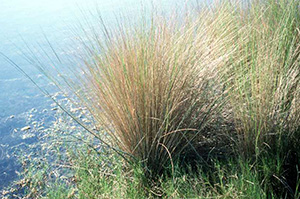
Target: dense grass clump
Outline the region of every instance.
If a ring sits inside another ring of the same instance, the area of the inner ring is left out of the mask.
[[[175,17],[166,18],[157,16],[152,17],[150,25],[142,23],[140,27],[126,28],[119,28],[111,30],[106,29],[104,43],[92,36],[96,40],[92,46],[85,46],[87,52],[83,68],[84,76],[77,77],[83,81],[74,91],[83,105],[89,109],[97,125],[105,128],[111,143],[121,151],[133,157],[141,163],[146,172],[158,174],[168,165],[188,151],[199,156],[203,155],[198,149],[196,142],[207,146],[201,148],[207,153],[214,147],[217,141],[225,143],[220,138],[226,129],[222,125],[227,116],[223,110],[225,100],[226,88],[224,84],[221,71],[229,61],[233,49],[226,48],[228,43],[233,42],[230,14],[225,12],[221,13],[217,10],[206,10],[194,16],[188,16],[183,19]],[[218,27],[221,22],[224,30],[219,37]]]
[[[66,89],[77,97],[78,103],[86,108],[93,119],[95,128],[89,128],[69,113],[78,123],[110,149],[121,156],[110,155],[106,158],[97,156],[105,151],[94,154],[80,151],[69,157],[77,179],[72,197],[76,195],[80,198],[124,198],[178,197],[255,198],[299,198],[300,132],[300,4],[297,0],[254,0],[252,1],[233,1],[213,2],[198,9],[187,8],[185,14],[161,16],[153,13],[150,19],[134,25],[129,22],[119,22],[117,28],[107,28],[101,18],[99,23],[103,28],[103,34],[91,27],[92,33],[85,38],[80,37],[84,51],[79,69],[71,68],[70,72],[77,80],[59,74],[61,78],[50,78],[60,87],[66,84]],[[43,66],[38,66],[49,76],[50,72]],[[101,163],[109,161],[105,166]]]
[[[85,90],[89,90],[88,95],[90,99],[86,104],[92,112],[97,123],[106,126],[110,136],[119,149],[132,155],[143,163],[146,168],[159,173],[162,168],[188,148],[194,149],[194,140],[199,140],[203,132],[213,128],[218,132],[219,119],[223,116],[219,115],[222,104],[222,85],[217,69],[226,63],[229,57],[222,44],[230,38],[217,39],[210,35],[205,35],[208,29],[212,29],[215,19],[205,20],[201,16],[197,19],[180,24],[174,21],[174,24],[161,19],[154,21],[150,28],[145,30],[135,30],[129,34],[120,29],[116,36],[111,32],[116,41],[109,41],[105,53],[96,56],[93,63],[87,62],[87,80]]]
[[[239,18],[235,17],[238,31],[235,35],[236,39],[234,46],[238,48],[232,62],[232,67],[229,73],[233,76],[231,84],[233,89],[229,92],[229,97],[232,105],[236,129],[241,138],[239,141],[245,151],[251,154],[258,153],[263,145],[273,148],[279,147],[277,141],[283,136],[287,139],[292,140],[299,128],[299,93],[300,89],[299,84],[299,54],[300,56],[299,41],[300,37],[299,32],[300,19],[299,10],[299,3],[296,1],[264,1],[259,3],[255,2],[245,11],[241,11]]]

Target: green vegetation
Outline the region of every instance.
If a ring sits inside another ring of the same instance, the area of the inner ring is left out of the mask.
[[[60,166],[69,166],[72,175],[67,177],[55,172],[63,170],[44,165],[40,166],[34,161],[25,172],[23,186],[27,189],[26,196],[29,198],[121,198],[299,198],[299,192],[294,191],[285,181],[283,167],[281,163],[282,159],[268,156],[262,157],[260,161],[255,162],[235,157],[220,161],[215,159],[211,159],[209,164],[200,161],[197,165],[183,167],[179,165],[174,165],[172,175],[167,171],[172,169],[166,169],[165,173],[154,179],[150,179],[145,176],[143,169],[140,165],[132,165],[128,166],[120,157],[103,150],[102,154],[97,153],[86,146],[78,147],[74,150],[74,145],[64,146],[73,150],[67,156],[62,159],[67,162]],[[297,181],[295,190],[299,188],[300,183],[298,174]],[[63,161],[58,158],[57,162]],[[54,164],[49,162],[46,164]]]
[[[300,3],[296,0],[255,0],[248,2],[215,2],[197,9],[187,8],[185,15],[160,16],[154,13],[149,21],[142,17],[141,24],[119,23],[116,29],[106,27],[100,17],[99,26],[103,27],[104,37],[99,37],[100,33],[94,28],[89,36],[79,38],[84,47],[83,64],[78,68],[69,68],[73,78],[62,75],[54,78],[46,67],[35,63],[60,88],[76,97],[75,102],[86,108],[95,128],[91,128],[67,112],[93,138],[81,137],[78,142],[59,145],[56,150],[64,155],[57,155],[57,161],[63,161],[73,175],[72,181],[40,174],[54,169],[53,165],[37,168],[35,163],[24,172],[26,183],[25,189],[30,197],[61,198],[255,198],[300,198],[300,69]],[[52,163],[46,160],[43,164]],[[56,72],[61,70],[57,67]]]

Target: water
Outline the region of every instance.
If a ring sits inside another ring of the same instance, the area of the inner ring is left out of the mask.
[[[40,72],[27,62],[23,58],[20,54],[25,50],[25,43],[47,47],[48,45],[45,39],[45,34],[49,40],[57,49],[58,54],[63,54],[62,49],[71,42],[73,36],[69,25],[76,24],[82,15],[81,11],[93,10],[96,1],[103,18],[108,25],[114,20],[116,15],[121,12],[126,15],[135,16],[140,10],[142,4],[141,0],[69,0],[0,0],[0,51],[24,69],[34,80],[39,82],[42,87],[49,87],[48,83],[41,78]],[[51,125],[52,117],[50,102],[52,101],[47,98],[22,74],[11,65],[4,59],[0,56],[0,190],[17,178],[16,170],[22,169],[13,154],[15,149],[25,144],[37,142],[37,138],[34,135],[26,137],[24,133],[21,129],[26,126],[32,127],[26,133],[34,133],[38,130],[33,128],[33,122],[39,121],[44,126]],[[166,0],[160,3],[167,9],[176,2]],[[175,3],[183,5],[184,0],[178,1]]]

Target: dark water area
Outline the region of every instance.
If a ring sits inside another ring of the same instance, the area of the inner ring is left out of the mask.
[[[87,12],[94,9],[96,4],[106,24],[110,24],[121,11],[124,16],[135,16],[141,9],[145,1],[137,0],[50,0],[0,0],[0,52],[4,54],[25,70],[40,86],[49,90],[54,93],[56,92],[48,82],[44,80],[40,72],[23,58],[22,54],[26,53],[25,43],[35,45],[40,45],[41,47],[49,50],[49,45],[46,40],[45,35],[60,56],[69,55],[77,52],[71,51],[65,51],[66,47],[74,40],[74,36],[70,26],[76,24],[83,12]],[[17,70],[2,57],[0,55],[0,192],[5,187],[18,178],[18,172],[22,169],[18,160],[20,154],[15,152],[21,150],[23,145],[28,145],[34,143],[38,143],[38,133],[40,129],[46,128],[54,121],[52,106],[53,102],[42,94],[32,82]],[[157,1],[164,7],[169,10],[171,6],[180,5],[184,5],[184,0],[173,1],[165,0],[163,1]]]
[[[53,120],[51,110],[51,101],[47,98],[25,77],[2,57],[0,57],[0,190],[8,186],[14,180],[18,179],[18,171],[22,170],[18,159],[21,158],[17,152],[21,150],[22,146],[38,142],[37,133],[40,127],[46,128]],[[31,43],[39,43],[44,47],[46,44],[41,35],[42,30],[49,33],[50,31],[56,34],[49,34],[49,40],[55,42],[55,37],[64,40],[68,39],[63,28],[62,18],[66,22],[70,21],[73,17],[69,13],[68,6],[74,2],[67,0],[60,1],[14,0],[0,0],[0,52],[7,56],[21,67],[36,81],[43,87],[48,86],[48,82],[43,81],[39,72],[33,67],[21,56],[24,46],[24,42]],[[24,130],[24,126],[31,129]]]

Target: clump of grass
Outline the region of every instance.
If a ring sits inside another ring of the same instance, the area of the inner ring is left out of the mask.
[[[149,26],[142,23],[139,27],[123,28],[123,23],[120,28],[109,30],[105,26],[105,37],[103,43],[95,37],[96,42],[91,46],[84,46],[87,53],[83,58],[86,62],[82,68],[84,75],[79,77],[82,81],[74,91],[82,104],[89,109],[97,125],[105,128],[111,143],[120,150],[132,156],[142,164],[146,172],[160,174],[164,168],[188,150],[193,153],[202,156],[195,143],[208,143],[207,135],[216,139],[224,132],[221,123],[226,117],[222,111],[224,104],[224,87],[219,69],[224,67],[229,60],[232,50],[227,49],[225,44],[232,42],[230,14],[220,13],[216,10],[205,9],[196,16],[187,16],[182,20],[172,16],[168,18],[153,16]],[[219,37],[216,27],[222,19],[224,30]]]
[[[238,48],[237,53],[233,59],[230,73],[232,78],[232,89],[229,93],[234,115],[236,128],[241,138],[239,141],[244,151],[249,154],[258,153],[261,148],[265,145],[269,147],[278,147],[277,142],[284,133],[286,137],[293,136],[299,129],[299,94],[300,90],[299,83],[299,51],[299,41],[300,37],[299,30],[300,18],[298,1],[266,1],[252,2],[249,7],[241,8],[237,15],[235,24],[238,30],[235,36],[237,41],[233,44]],[[243,11],[243,15],[239,14]]]

